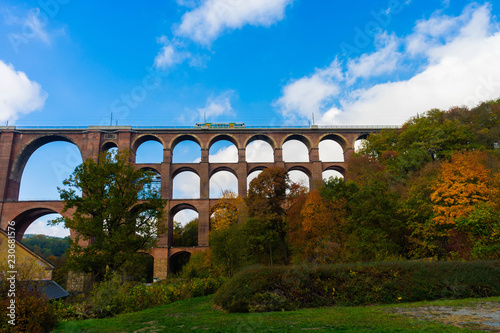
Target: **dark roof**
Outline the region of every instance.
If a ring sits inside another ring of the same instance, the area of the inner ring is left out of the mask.
[[[42,280],[38,280],[40,281],[32,281],[34,282],[39,286],[41,291],[46,295],[49,300],[65,298],[70,296],[68,292],[60,286],[54,281]]]
[[[48,300],[60,299],[65,298],[71,296],[68,292],[60,286],[54,281],[48,280],[34,280],[30,281],[17,281],[16,283],[21,284],[19,285],[25,286],[29,289],[33,288],[34,286],[38,287],[41,292],[46,296]],[[3,284],[4,281],[0,281],[0,285]]]

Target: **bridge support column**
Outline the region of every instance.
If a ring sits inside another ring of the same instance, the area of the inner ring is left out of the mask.
[[[204,247],[209,245],[209,230],[210,212],[209,201],[207,200],[200,204],[198,214],[199,214],[198,219],[198,246],[204,246]]]
[[[153,280],[163,280],[167,278],[168,273],[169,259],[168,261],[169,253],[169,248],[153,248],[151,253],[154,259]]]
[[[199,173],[200,179],[200,199],[208,199],[209,197],[209,162],[208,164],[209,158],[209,153],[208,149],[202,149],[201,151],[200,174]]]
[[[283,155],[283,151],[282,148],[275,148],[274,151],[274,157],[275,165],[278,167],[284,167]]]
[[[320,188],[322,184],[322,164],[320,160],[319,159],[319,148],[311,148],[310,152],[309,153],[309,159],[312,165],[311,172],[310,185],[310,189],[312,190],[316,190]]]
[[[18,198],[10,197],[7,190],[9,187],[9,171],[12,165],[11,158],[12,148],[14,140],[14,131],[2,131],[0,134],[0,165],[2,165],[2,168],[0,168],[0,201],[5,201],[8,199],[15,200]]]
[[[238,164],[237,168],[238,188],[238,195],[241,197],[246,197],[247,191],[247,184],[246,180],[247,176],[247,166],[246,157],[245,152],[246,154],[246,150],[245,148],[242,148],[238,149]]]

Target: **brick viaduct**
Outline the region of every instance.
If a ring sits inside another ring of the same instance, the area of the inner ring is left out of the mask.
[[[27,227],[36,219],[50,213],[61,213],[63,206],[62,201],[19,201],[20,183],[24,168],[30,157],[38,148],[50,142],[59,141],[69,142],[77,146],[84,161],[89,158],[96,159],[99,153],[114,147],[131,150],[131,162],[135,162],[135,156],[138,148],[143,142],[154,140],[163,145],[163,162],[151,164],[135,164],[140,168],[151,168],[161,175],[161,189],[162,197],[168,200],[168,234],[160,237],[157,247],[151,252],[155,260],[154,276],[164,280],[169,269],[169,258],[181,252],[194,252],[206,249],[208,245],[210,210],[218,201],[209,197],[210,177],[220,171],[228,171],[235,175],[238,180],[238,191],[241,196],[245,196],[247,191],[247,177],[251,172],[273,166],[280,166],[290,171],[299,169],[309,177],[310,188],[314,189],[321,185],[323,172],[327,170],[336,170],[345,174],[345,162],[321,162],[319,156],[319,143],[323,140],[334,140],[342,147],[345,161],[353,154],[355,140],[366,137],[369,133],[378,132],[384,127],[340,127],[264,128],[219,129],[195,128],[147,128],[118,126],[100,127],[44,128],[18,128],[11,126],[0,127],[0,228],[5,229],[9,221],[16,221],[17,239],[21,239]],[[186,208],[195,210],[199,215],[198,248],[176,248],[172,246],[173,215]],[[172,199],[173,177],[184,171],[192,171],[200,177],[200,199]],[[221,140],[230,141],[236,146],[238,153],[238,163],[209,163],[209,150],[212,145]],[[201,163],[172,163],[172,153],[177,144],[187,140],[197,143],[201,149]],[[274,150],[274,162],[263,163],[255,162],[247,162],[245,154],[247,145],[256,140],[266,141]],[[283,144],[290,140],[298,140],[305,144],[309,152],[309,162],[283,162]]]

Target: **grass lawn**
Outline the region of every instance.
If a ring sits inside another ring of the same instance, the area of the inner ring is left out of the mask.
[[[229,314],[212,308],[212,296],[196,298],[180,301],[168,305],[133,313],[119,315],[114,318],[64,322],[60,324],[54,332],[142,332],[146,333],[155,332],[302,332],[306,331],[323,332],[361,332],[365,331],[376,332],[474,332],[467,329],[450,326],[445,326],[436,322],[415,320],[401,315],[391,314],[391,310],[398,308],[409,308],[429,306],[474,306],[474,302],[485,301],[500,301],[500,297],[484,299],[424,302],[383,306],[345,307],[330,307],[284,312]]]

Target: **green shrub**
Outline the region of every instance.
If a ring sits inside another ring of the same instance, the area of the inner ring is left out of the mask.
[[[58,316],[61,320],[67,320],[111,317],[119,313],[134,312],[184,299],[212,294],[221,286],[223,280],[218,278],[206,278],[184,279],[169,280],[163,281],[149,285],[127,282],[123,282],[119,276],[116,276],[95,286],[92,292],[88,295],[77,296],[76,299],[55,302]]]
[[[496,296],[500,294],[500,260],[489,262],[408,262],[320,266],[314,267],[303,266],[275,267],[251,267],[241,271],[219,289],[214,298],[214,303],[231,312],[291,310],[304,307],[315,307],[319,306],[385,304],[440,299],[449,299]]]
[[[8,286],[4,280],[0,287],[0,291],[2,298],[0,301],[0,332],[24,332],[39,333],[48,332],[56,326],[57,322],[57,317],[54,309],[45,296],[36,286],[30,283],[18,281],[16,285],[14,298],[7,298]],[[10,299],[15,299],[15,327],[7,322],[12,319],[7,316],[10,310],[7,308],[10,304]]]

